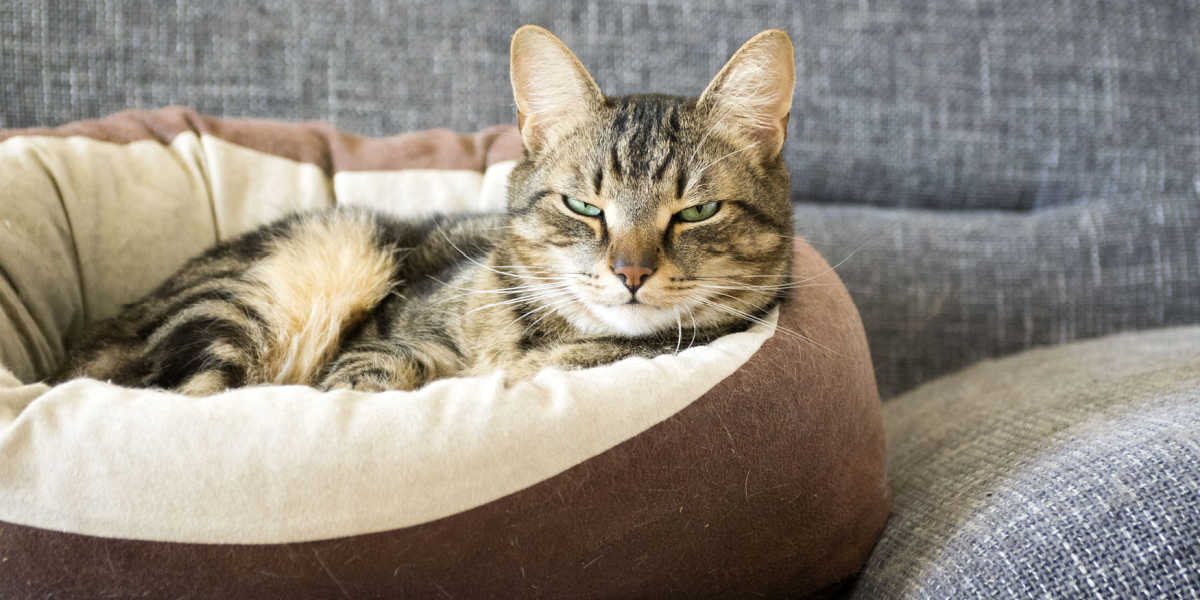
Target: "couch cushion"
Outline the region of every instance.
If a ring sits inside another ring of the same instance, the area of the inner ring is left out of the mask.
[[[989,211],[925,211],[837,206],[796,205],[795,230],[833,263],[858,305],[867,330],[882,396],[888,398],[975,362],[1032,348],[1131,330],[1200,323],[1200,259],[1195,242],[1200,238],[1200,197],[1190,194],[1161,196],[1134,194],[1025,213]]]
[[[989,597],[1114,598],[1186,598],[1200,590],[1200,428],[1200,326],[1122,335],[1025,353],[1012,358],[987,362],[928,384],[886,404],[884,416],[889,439],[889,474],[895,494],[894,513],[856,588],[856,598],[966,598]]]

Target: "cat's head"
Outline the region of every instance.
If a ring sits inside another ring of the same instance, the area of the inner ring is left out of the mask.
[[[525,155],[509,179],[510,230],[503,254],[512,264],[498,266],[516,275],[528,297],[590,334],[640,336],[685,327],[719,327],[740,322],[774,304],[788,282],[793,248],[788,172],[782,156],[794,80],[793,47],[786,34],[776,29],[758,34],[739,49],[698,98],[651,95],[605,97],[578,59],[557,37],[537,26],[524,26],[514,34],[511,51],[511,75]]]

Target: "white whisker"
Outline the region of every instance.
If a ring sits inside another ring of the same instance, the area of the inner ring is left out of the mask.
[[[708,300],[700,299],[702,303],[714,309],[758,324],[769,325],[769,323],[763,319],[735,308]],[[830,348],[803,334],[780,325],[776,324],[775,329],[798,340],[811,344],[826,351],[836,356],[842,356],[831,348]]]
[[[697,331],[697,326],[695,318],[694,311],[691,307],[688,307],[688,313],[692,323],[692,336],[687,348],[690,349],[694,344],[696,339]]]
[[[688,175],[691,181],[698,181],[700,177],[706,170],[731,156],[745,151],[758,145],[758,142],[754,142],[743,147],[737,150],[732,151],[708,163],[694,173]],[[685,194],[692,189],[690,186],[685,190]]]
[[[679,309],[677,306],[675,309],[675,315],[677,326],[677,343],[674,352],[675,356],[679,353],[682,341],[682,323]]]
[[[558,308],[571,304],[578,301],[573,294],[568,294],[566,298],[550,303],[544,303],[542,307],[531,311],[524,316],[528,316],[544,309],[545,313],[537,319],[530,323],[522,330],[521,335],[523,335],[551,314],[555,313]]]
[[[444,238],[446,242],[470,262],[489,271],[502,275],[523,279],[540,280],[550,279],[545,277],[537,277],[517,274],[496,269],[480,262],[471,257],[460,248],[447,236],[445,232],[439,229],[439,234]]]
[[[548,298],[560,295],[566,291],[566,283],[563,287],[550,290],[520,295],[516,297],[500,301],[489,303],[472,309],[464,314],[471,314],[478,311],[497,306],[525,303]]]

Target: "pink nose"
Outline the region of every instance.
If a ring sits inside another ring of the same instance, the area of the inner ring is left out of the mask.
[[[640,265],[629,265],[619,262],[611,267],[614,274],[621,278],[625,285],[629,288],[631,292],[635,292],[654,271],[654,269]]]

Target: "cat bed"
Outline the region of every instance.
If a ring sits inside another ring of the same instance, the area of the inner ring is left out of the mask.
[[[148,290],[202,248],[293,211],[341,203],[414,216],[440,211],[504,209],[505,180],[522,149],[516,129],[504,125],[468,136],[437,130],[375,140],[342,134],[325,125],[211,119],[177,108],[127,113],[53,129],[0,132],[0,420],[0,596],[121,596],[243,598],[372,597],[618,597],[803,595],[825,593],[857,572],[881,531],[889,507],[878,396],[862,326],[850,298],[826,262],[803,241],[796,242],[795,275],[804,285],[764,323],[697,348],[681,338],[679,352],[579,371],[544,370],[532,380],[506,388],[500,375],[439,381],[415,392],[322,392],[301,386],[260,386],[197,398],[82,379],[50,387],[38,382],[62,361],[64,341]]]

